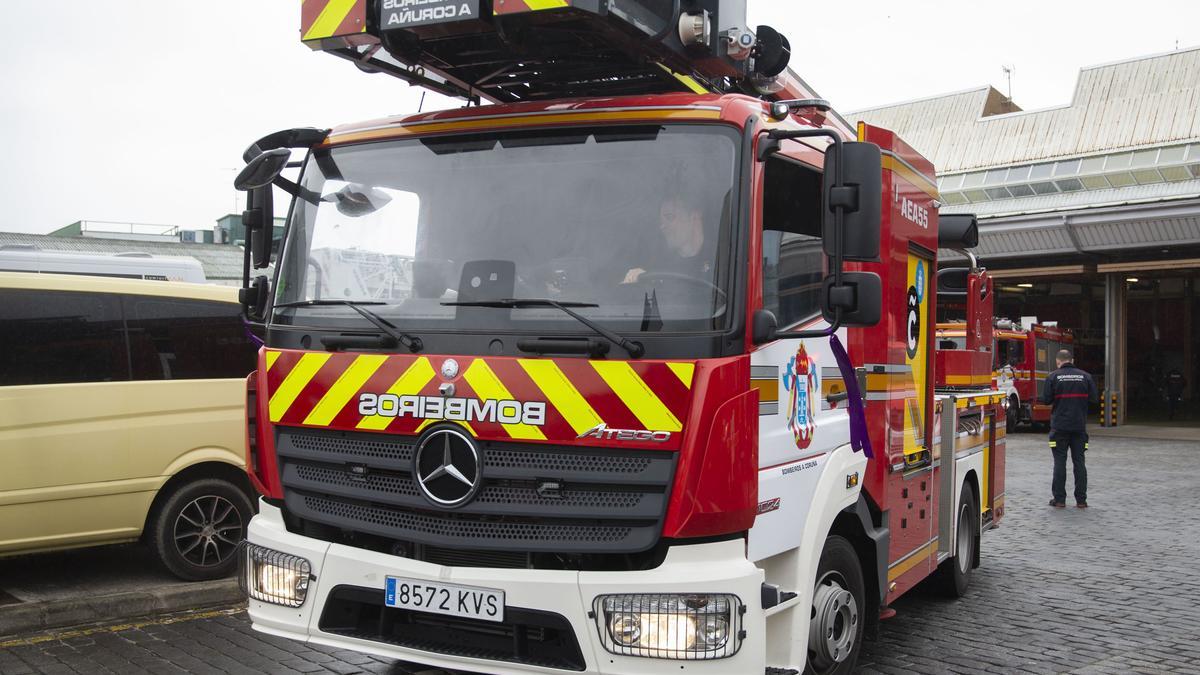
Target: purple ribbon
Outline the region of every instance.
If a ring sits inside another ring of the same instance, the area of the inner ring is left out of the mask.
[[[840,371],[846,387],[850,427],[851,445],[854,450],[863,452],[869,460],[874,457],[867,428],[863,401],[859,388],[856,372],[843,345],[835,332],[830,337],[830,346]]]
[[[264,341],[251,330],[249,322],[242,316],[242,322],[245,334],[255,345],[255,346],[260,348],[265,345]]]

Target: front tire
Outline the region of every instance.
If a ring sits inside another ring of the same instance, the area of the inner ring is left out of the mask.
[[[842,675],[854,672],[860,652],[866,618],[865,613],[865,587],[860,561],[852,545],[843,537],[832,535],[826,541],[821,555],[814,586],[813,601],[810,617],[808,658],[805,667],[805,675]]]
[[[964,485],[960,497],[957,515],[957,537],[954,557],[944,561],[938,570],[943,593],[952,598],[962,598],[969,587],[978,550],[979,534],[978,508],[973,491],[969,485]]]
[[[1015,395],[1009,397],[1009,404],[1006,413],[1006,432],[1010,434],[1015,433],[1020,422],[1021,414],[1020,402]]]
[[[232,574],[236,565],[235,549],[244,538],[253,512],[253,504],[243,490],[229,481],[217,478],[207,478],[181,484],[165,499],[151,520],[147,541],[166,569],[179,578],[190,581],[221,578]]]

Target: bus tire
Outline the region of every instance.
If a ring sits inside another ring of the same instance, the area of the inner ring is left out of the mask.
[[[219,478],[205,478],[181,484],[163,501],[151,520],[146,541],[167,570],[183,580],[194,581],[220,578],[232,574],[236,566],[236,548],[245,537],[250,520],[254,513],[252,502],[243,490],[229,481]]]
[[[860,561],[851,543],[841,536],[832,535],[827,538],[821,554],[814,585],[813,600],[810,616],[808,656],[805,667],[805,675],[841,675],[854,672],[860,653],[866,619],[865,612],[865,585]]]
[[[944,561],[939,568],[939,580],[943,593],[949,597],[956,598],[964,596],[970,584],[979,540],[979,527],[978,508],[972,488],[964,483],[957,512],[957,536],[954,556]]]

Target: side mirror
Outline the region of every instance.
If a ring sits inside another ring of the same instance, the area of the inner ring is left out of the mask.
[[[882,318],[882,285],[878,275],[871,272],[843,272],[841,285],[835,285],[833,276],[827,277],[824,281],[822,292],[822,311],[824,319],[832,323],[836,320],[837,310],[841,310],[841,326],[856,326],[867,327],[877,325]]]
[[[834,258],[837,252],[835,244],[837,212],[842,213],[841,236],[841,251],[843,260],[862,261],[874,261],[879,259],[881,228],[882,188],[882,167],[879,147],[873,143],[859,142],[846,142],[841,144],[841,154],[835,151],[827,153],[824,180],[825,219],[823,237],[826,255]],[[837,184],[839,168],[842,185]]]
[[[822,185],[824,206],[822,239],[824,252],[829,259],[830,273],[823,285],[822,312],[830,327],[789,335],[803,338],[829,335],[842,326],[873,326],[880,321],[882,314],[882,286],[878,275],[868,272],[845,272],[842,267],[845,261],[877,261],[880,253],[882,194],[882,162],[879,146],[866,142],[844,142],[836,131],[822,129],[774,130],[768,133],[768,143],[760,144],[760,159],[764,159],[779,148],[779,140],[827,136],[834,142],[827,148]]]
[[[246,211],[243,212],[242,219],[247,235],[247,249],[254,268],[261,269],[268,267],[271,263],[271,258],[274,229],[273,186],[269,184],[255,188],[249,193]]]
[[[976,248],[979,240],[977,217],[972,214],[939,214],[938,221],[938,247],[958,250]]]
[[[248,320],[257,322],[263,320],[269,293],[269,283],[266,277],[261,275],[256,277],[248,287],[239,290],[239,299]]]
[[[753,344],[765,344],[777,338],[778,321],[774,313],[769,310],[763,309],[759,309],[754,314],[752,318],[752,340]]]
[[[949,301],[958,301],[965,300],[967,296],[970,269],[961,267],[949,267],[938,270],[936,277],[936,286],[939,299]]]
[[[234,180],[235,188],[242,191],[248,191],[270,185],[282,172],[290,160],[291,152],[288,148],[278,148],[263,152],[251,159]]]

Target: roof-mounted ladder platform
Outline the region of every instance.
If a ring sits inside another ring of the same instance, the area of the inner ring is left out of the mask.
[[[366,72],[384,72],[412,84],[473,102],[508,102],[682,92],[707,93],[741,92],[772,100],[816,98],[811,89],[787,69],[791,51],[787,39],[768,26],[746,27],[746,0],[307,0],[302,6],[302,39],[308,46],[353,61]]]

